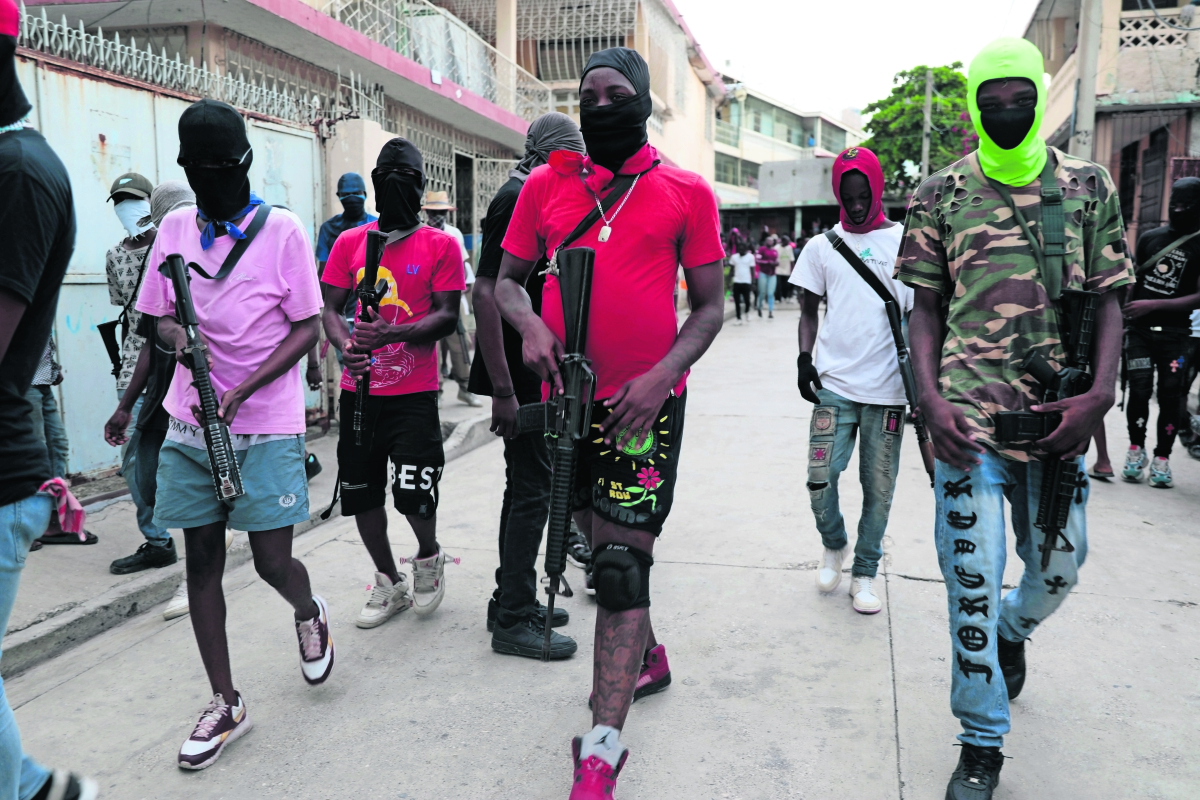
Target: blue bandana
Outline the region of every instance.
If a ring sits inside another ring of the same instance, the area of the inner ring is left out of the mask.
[[[211,220],[197,207],[197,213],[201,221],[207,223],[201,234],[201,244],[202,250],[207,250],[212,246],[216,237],[216,225],[223,226],[226,233],[235,239],[241,240],[246,238],[245,233],[230,221]],[[246,215],[258,205],[263,204],[264,200],[251,191],[249,205],[232,216],[236,219],[240,219]]]

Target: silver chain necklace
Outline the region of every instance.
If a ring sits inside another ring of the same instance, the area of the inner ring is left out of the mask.
[[[614,212],[611,219],[604,216],[604,211],[599,196],[592,192],[602,219],[605,223],[600,230],[598,237],[598,241],[602,243],[607,242],[612,232],[611,226],[627,201],[632,193],[642,174],[637,175]]]

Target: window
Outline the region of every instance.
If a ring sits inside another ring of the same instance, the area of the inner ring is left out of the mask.
[[[625,36],[603,36],[584,39],[542,41],[538,42],[537,57],[537,77],[542,81],[579,80],[586,62],[594,52],[612,47],[625,45]]]
[[[839,153],[846,148],[846,132],[842,129],[826,121],[822,121],[821,130],[821,139],[820,146],[826,150],[835,153]]]
[[[775,135],[774,115],[775,107],[754,97],[748,97],[745,102],[749,128],[754,131],[770,137]]]
[[[1150,4],[1144,0],[1139,3],[1139,0],[1122,0],[1122,11],[1133,11],[1150,10]],[[1175,8],[1179,6],[1179,0],[1154,0],[1154,7],[1160,10],[1168,8]]]
[[[739,160],[738,158],[721,153],[715,153],[714,177],[717,182],[733,185],[757,188],[758,183],[759,165],[752,162]]]
[[[577,120],[579,116],[579,98],[577,90],[556,90],[554,93],[555,110],[568,115]]]

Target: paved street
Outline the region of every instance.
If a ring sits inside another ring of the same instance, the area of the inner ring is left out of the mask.
[[[804,485],[809,407],[795,391],[796,306],[775,317],[725,329],[690,379],[685,444],[675,507],[656,555],[653,586],[655,628],[672,661],[672,688],[635,704],[623,737],[632,752],[617,792],[620,800],[804,798],[939,800],[958,756],[948,701],[950,670],[945,593],[932,544],[933,499],[909,431],[879,585],[886,612],[869,618],[853,613],[844,587],[825,597],[814,586],[820,551]],[[431,618],[418,620],[410,612],[373,631],[352,624],[373,571],[351,520],[334,520],[296,539],[296,549],[333,612],[337,665],[327,685],[309,689],[300,678],[290,610],[245,564],[226,575],[234,675],[256,727],[206,772],[185,774],[175,767],[175,754],[210,694],[186,617],[166,624],[156,608],[4,683],[29,752],[42,761],[96,776],[104,798],[352,798],[565,800],[570,788],[569,738],[588,729],[594,603],[581,594],[566,603],[581,651],[570,661],[548,664],[492,653],[483,622],[495,564],[495,531],[503,483],[501,447],[491,443],[447,465],[439,514],[442,545],[463,564],[447,567],[447,599]],[[1200,796],[1200,765],[1189,744],[1200,732],[1200,526],[1200,464],[1177,450],[1173,491],[1120,483],[1094,486],[1089,513],[1090,553],[1078,589],[1027,647],[1031,676],[1017,701],[997,798],[1192,798]],[[843,481],[843,509],[857,522],[856,460]],[[392,538],[401,554],[416,550],[411,532],[392,511]],[[1107,426],[1115,460],[1128,444],[1115,408]],[[1016,583],[1020,563],[1011,549],[1006,583]]]

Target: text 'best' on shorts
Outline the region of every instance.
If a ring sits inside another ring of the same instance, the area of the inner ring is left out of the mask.
[[[429,519],[436,513],[439,499],[439,483],[445,461],[436,391],[431,391],[389,396],[371,395],[366,401],[361,445],[356,444],[356,433],[348,422],[353,419],[356,393],[343,389],[340,398],[340,419],[344,420],[337,448],[342,516],[351,516],[384,506],[389,478],[389,460],[394,470],[391,482],[394,508],[403,515]]]
[[[613,411],[598,401],[594,404],[591,417],[592,434],[580,441],[575,474],[575,494],[572,506],[575,511],[590,508],[600,518],[624,527],[659,535],[670,512],[677,478],[678,462],[684,424],[686,389],[681,396],[670,395],[656,416],[651,432],[639,448],[635,437],[622,449],[606,444],[599,429]]]
[[[245,494],[231,501],[222,501],[217,497],[203,429],[172,417],[159,455],[154,516],[154,524],[171,529],[192,528],[223,521],[231,528],[246,531],[267,531],[298,524],[309,519],[309,498],[304,466],[305,447],[303,434],[230,434]]]

